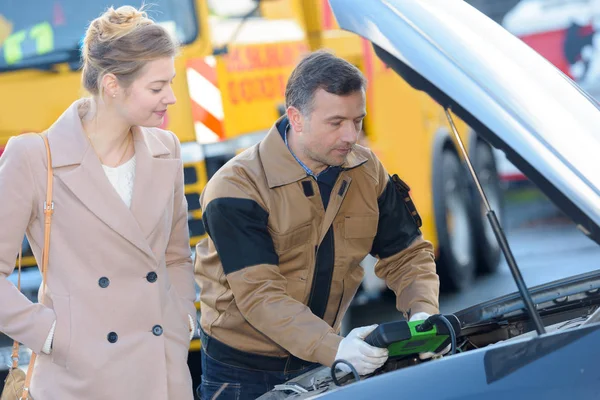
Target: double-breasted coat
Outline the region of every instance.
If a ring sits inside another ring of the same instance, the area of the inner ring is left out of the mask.
[[[43,222],[43,207],[46,191],[46,151],[42,138],[34,134],[21,135],[10,140],[0,160],[0,330],[38,353],[31,388],[32,398],[45,400],[96,399],[193,399],[193,389],[187,362],[190,326],[188,314],[195,318],[195,292],[179,140],[172,133],[156,128],[132,127],[136,161],[132,201],[129,209],[106,177],[100,162],[84,133],[81,121],[88,100],[82,99],[72,104],[47,132],[54,175],[54,211],[51,230],[46,296],[37,303],[29,302],[6,277],[14,270],[16,256],[25,232],[39,265],[44,241]],[[56,322],[51,355],[40,352],[54,322]]]

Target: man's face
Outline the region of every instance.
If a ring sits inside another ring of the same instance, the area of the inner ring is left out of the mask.
[[[339,166],[343,164],[355,144],[362,129],[363,120],[366,114],[366,96],[362,90],[343,96],[332,94],[322,89],[318,89],[314,95],[311,111],[307,116],[297,113],[292,114],[291,122],[297,135],[297,145],[303,156],[298,155],[314,173],[329,166]]]

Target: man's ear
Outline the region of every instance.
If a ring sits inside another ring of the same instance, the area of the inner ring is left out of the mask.
[[[286,113],[291,126],[295,133],[296,132],[302,132],[304,120],[300,110],[292,106],[291,106],[287,108]]]

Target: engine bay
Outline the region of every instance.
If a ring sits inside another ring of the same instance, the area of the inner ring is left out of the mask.
[[[524,308],[517,308],[502,315],[478,322],[465,323],[465,320],[473,320],[474,310],[481,317],[485,316],[486,305],[491,305],[493,301],[474,308],[465,310],[456,314],[462,324],[462,328],[456,339],[456,354],[463,353],[486,347],[494,346],[504,342],[518,340],[536,336],[535,328]],[[561,297],[536,303],[547,333],[578,328],[590,324],[600,322],[600,291],[588,288],[588,290]],[[334,381],[331,368],[323,366],[310,371],[275,388],[259,398],[263,400],[288,399],[298,400],[311,398],[335,390],[338,386],[347,386],[356,382],[354,375],[336,369]],[[453,356],[449,353],[444,356],[437,356],[431,359],[422,360],[415,354],[408,356],[390,357],[386,363],[372,374],[361,376],[360,380],[370,379],[376,376],[426,363],[436,362],[440,358]],[[536,294],[543,295],[545,291],[541,290]],[[503,304],[507,304],[505,297]]]

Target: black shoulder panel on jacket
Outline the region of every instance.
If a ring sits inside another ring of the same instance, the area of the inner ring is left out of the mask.
[[[262,264],[278,265],[279,260],[274,248],[273,242],[267,228],[268,214],[259,204],[250,199],[230,198],[216,198],[209,203],[203,213],[203,221],[206,230],[213,242],[221,260],[225,274],[231,273],[247,267]]]
[[[390,177],[383,193],[378,199],[379,215],[378,230],[371,251],[371,255],[383,258],[389,257],[403,250],[409,246],[411,242],[421,234],[420,227],[421,221],[419,216],[409,195],[409,187],[396,176]]]

